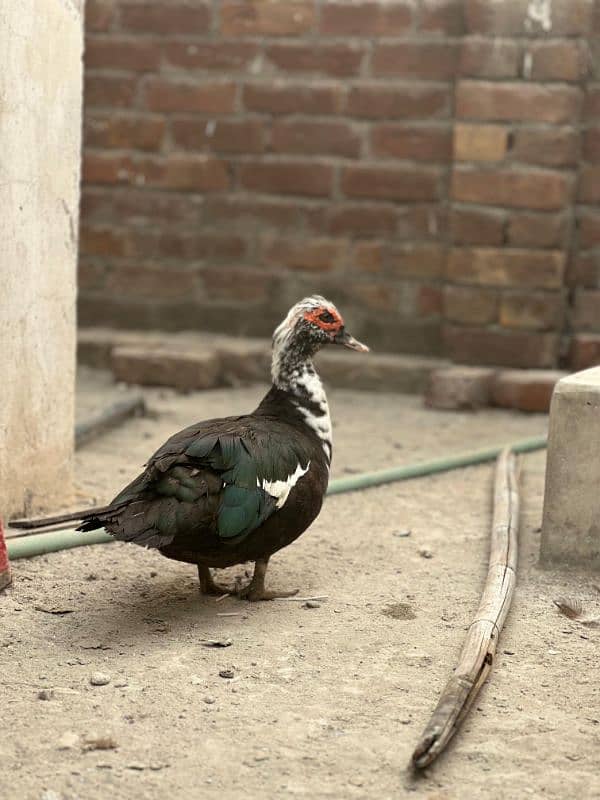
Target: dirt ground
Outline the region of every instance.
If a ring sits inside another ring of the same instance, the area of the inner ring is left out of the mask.
[[[543,453],[523,458],[520,565],[516,595],[501,641],[491,680],[447,754],[419,780],[406,771],[410,755],[451,669],[478,600],[485,571],[490,520],[492,467],[484,466],[329,498],[311,530],[273,558],[268,577],[272,585],[300,588],[301,597],[328,595],[315,609],[288,600],[259,604],[199,597],[194,569],[132,545],[116,544],[87,547],[14,563],[14,587],[0,598],[0,656],[3,734],[0,738],[0,797],[4,800],[131,800],[139,798],[363,798],[495,799],[600,797],[600,694],[598,686],[599,632],[560,617],[551,600],[562,594],[578,595],[595,614],[600,603],[591,577],[545,572],[537,568],[544,471]],[[334,477],[541,434],[547,418],[501,412],[443,413],[424,410],[418,397],[332,390],[330,397],[334,427]],[[152,417],[134,420],[82,449],[77,456],[77,481],[81,500],[106,502],[171,432],[198,419],[252,409],[264,386],[179,396],[169,391],[145,391]],[[85,370],[80,377],[79,412],[83,417],[121,392],[106,375]],[[206,647],[205,640],[232,639],[229,648]],[[111,678],[107,685],[90,684],[97,671]]]

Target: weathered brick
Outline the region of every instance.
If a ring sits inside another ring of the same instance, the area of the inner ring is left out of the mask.
[[[160,149],[165,134],[166,122],[162,117],[146,116],[135,114],[128,115],[102,112],[88,112],[85,117],[84,124],[84,139],[86,147],[134,149],[153,151]]]
[[[577,331],[600,333],[600,289],[576,289],[574,304],[572,315],[572,320],[573,328]]]
[[[456,114],[458,118],[467,118],[490,121],[523,121],[556,123],[571,123],[578,115],[581,98],[581,91],[575,87],[538,85],[522,83],[500,83],[463,81],[458,84],[456,92]]]
[[[264,262],[268,265],[278,267],[286,267],[293,270],[325,272],[330,271],[341,265],[347,251],[347,243],[343,240],[319,239],[314,240],[302,238],[298,239],[286,239],[268,234],[261,237],[261,249]]]
[[[518,78],[521,62],[521,47],[518,42],[511,40],[471,38],[462,40],[458,68],[458,74],[464,77],[489,78]]]
[[[493,290],[471,287],[446,285],[444,289],[444,316],[449,321],[472,325],[487,325],[497,321],[498,311],[498,292]]]
[[[220,32],[226,36],[300,36],[313,30],[316,22],[315,6],[313,2],[298,2],[291,0],[224,0],[220,5]]]
[[[83,185],[81,219],[90,222],[105,222],[135,226],[159,222],[164,224],[176,222],[180,224],[197,225],[199,220],[198,200],[184,193],[180,194],[145,188],[141,189],[122,187],[116,193],[111,186],[91,186]]]
[[[277,114],[291,114],[295,113],[312,114],[337,114],[341,109],[344,95],[342,87],[338,84],[313,86],[301,84],[246,84],[243,91],[243,104],[247,110]]]
[[[564,312],[564,299],[561,294],[554,292],[528,292],[507,292],[502,295],[500,303],[500,315],[499,320],[501,325],[508,328],[516,328],[536,330],[559,330],[562,324]]]
[[[596,127],[592,127],[587,129],[584,134],[583,143],[583,156],[585,160],[595,163],[600,163],[600,128]]]
[[[271,145],[274,152],[283,153],[308,154],[329,154],[356,159],[360,154],[361,140],[359,133],[349,124],[343,121],[333,121],[329,122],[321,121],[275,121],[272,128],[271,139]]]
[[[531,59],[531,68],[528,76],[533,80],[578,81],[582,80],[590,70],[591,59],[587,43],[574,40],[562,40],[549,42],[533,42],[528,49]]]
[[[568,220],[565,215],[549,214],[536,214],[523,212],[512,214],[509,219],[507,229],[507,244],[522,247],[538,247],[561,248],[565,246],[568,229]]]
[[[462,202],[542,210],[554,210],[564,208],[569,201],[571,185],[569,177],[560,172],[538,171],[523,171],[464,169],[453,169],[451,193],[454,199]]]
[[[384,246],[382,242],[378,241],[358,241],[353,248],[353,263],[356,268],[361,271],[371,273],[382,273],[384,264]]]
[[[132,105],[137,83],[136,78],[129,76],[119,76],[97,75],[87,73],[84,79],[84,99],[86,108],[109,107],[127,108]]]
[[[333,186],[333,168],[329,165],[312,162],[308,163],[286,162],[250,162],[239,165],[239,178],[241,186],[246,189],[259,192],[289,194],[312,196],[330,196]]]
[[[144,87],[144,103],[147,108],[154,111],[164,111],[197,112],[209,114],[228,114],[234,111],[236,88],[234,83],[224,81],[216,82],[191,83],[175,79],[168,79],[155,77],[147,81]]]
[[[164,52],[167,63],[172,66],[189,70],[199,69],[204,70],[245,71],[260,52],[257,44],[249,42],[166,41],[164,45]]]
[[[447,209],[438,203],[423,205],[409,205],[398,209],[398,222],[397,231],[398,239],[406,241],[417,240],[429,240],[433,242],[444,240],[447,230]]]
[[[446,324],[443,330],[443,336],[447,354],[455,361],[467,364],[484,364],[515,367],[552,368],[557,362],[559,339],[558,334],[550,333],[499,330],[477,327],[469,327]]]
[[[167,36],[173,34],[181,34],[194,35],[206,33],[210,30],[211,16],[209,4],[194,2],[191,6],[189,3],[175,2],[169,0],[168,4],[162,2],[120,3],[120,14],[121,26],[123,30],[139,33],[152,33]]]
[[[587,82],[585,89],[585,93],[582,112],[583,119],[588,120],[596,120],[600,119],[600,84]]]
[[[168,158],[137,158],[88,152],[84,157],[83,168],[83,178],[87,183],[145,185],[169,189],[194,189],[198,191],[223,191],[229,187],[229,178],[224,164],[219,160],[205,156],[181,156],[173,155]]]
[[[371,149],[373,154],[380,157],[432,162],[446,162],[450,159],[452,135],[451,130],[447,127],[420,125],[405,125],[390,123],[385,123],[371,127]]]
[[[268,46],[265,52],[267,59],[280,70],[293,73],[300,72],[306,72],[321,73],[334,76],[351,76],[359,74],[365,51],[363,47],[345,43],[327,44],[308,44],[287,43]]]
[[[373,199],[385,199],[405,202],[434,200],[438,197],[439,174],[434,170],[412,168],[365,166],[364,165],[343,167],[341,177],[341,190],[347,197],[361,197]]]
[[[388,282],[384,283],[374,282],[369,283],[363,282],[356,282],[355,288],[357,293],[361,300],[361,305],[366,309],[378,312],[395,312],[399,303],[399,289],[397,285]]]
[[[224,196],[207,198],[204,207],[204,215],[207,223],[225,227],[234,225],[238,228],[254,233],[258,226],[274,227],[279,230],[284,229],[290,229],[296,231],[302,227],[304,209],[300,208],[297,200],[284,198],[268,199],[246,194]]]
[[[102,261],[99,263],[96,259],[91,260],[80,252],[77,268],[77,281],[78,291],[82,293],[90,291],[92,292],[103,291],[105,287],[107,272],[106,264]],[[107,364],[91,364],[89,365],[105,368]],[[79,362],[79,347],[78,349],[78,364]]]
[[[420,3],[418,27],[429,34],[437,33],[448,36],[458,36],[464,32],[464,16],[462,6],[462,0],[424,0]]]
[[[417,42],[409,43],[405,42],[400,44],[376,44],[372,57],[371,65],[372,73],[377,76],[394,76],[424,80],[433,80],[440,81],[452,79],[456,73],[459,53],[457,45],[451,42]]]
[[[450,229],[452,241],[457,244],[469,244],[500,245],[504,242],[505,214],[501,212],[491,211],[480,209],[469,209],[453,208],[450,217]]]
[[[225,269],[208,267],[204,269],[201,274],[204,286],[209,298],[219,300],[232,300],[247,304],[266,302],[272,290],[275,276],[267,272],[248,268],[241,268],[229,267]]]
[[[460,366],[452,366],[433,370],[430,375],[424,398],[425,405],[432,408],[447,410],[460,410],[481,408],[489,405],[491,398],[491,385],[495,371],[489,368]]]
[[[181,391],[191,391],[209,389],[221,385],[220,376],[220,362],[216,352],[209,350],[203,353],[198,351],[182,352],[180,348],[171,350],[165,347],[159,349],[128,346],[119,346],[114,348],[111,354],[111,367],[116,379],[128,383],[174,387]]]
[[[572,128],[532,129],[523,128],[515,131],[513,138],[510,154],[515,161],[551,166],[570,166],[577,163],[579,147],[579,136],[577,131]]]
[[[578,199],[580,203],[596,204],[600,203],[600,165],[596,166],[587,166],[580,169],[578,192]]]
[[[109,31],[115,18],[115,0],[87,0],[85,8],[85,23],[86,31],[103,32]]]
[[[500,407],[514,409],[529,412],[545,413],[549,411],[551,398],[556,384],[566,373],[556,370],[522,370],[501,370],[496,373],[491,386],[491,398],[492,404]]]
[[[425,317],[438,316],[441,314],[443,306],[443,296],[441,287],[425,285],[420,287],[417,292],[416,305],[419,315]]]
[[[584,212],[580,212],[577,222],[578,238],[579,246],[586,249],[600,246],[600,213],[595,213],[586,209]]]
[[[467,28],[470,32],[493,36],[512,35],[526,35],[545,34],[551,31],[554,36],[584,34],[589,32],[592,21],[593,0],[553,0],[552,4],[541,8],[533,4],[528,0],[512,0],[508,2],[484,0],[465,0],[465,15]]]
[[[106,291],[120,295],[125,295],[133,293],[137,296],[152,298],[160,295],[162,299],[169,298],[176,299],[194,292],[198,286],[198,278],[196,273],[190,270],[159,267],[149,264],[124,265],[120,264],[109,271],[106,282]]]
[[[596,288],[600,288],[600,258],[597,250],[585,253],[577,252],[572,255],[567,268],[566,279],[566,285],[572,288],[579,287]]]
[[[564,269],[564,253],[556,251],[548,251],[484,248],[454,248],[449,255],[447,267],[447,278],[456,282],[478,285],[504,287],[532,287],[550,289],[561,288]]]
[[[85,57],[85,64],[87,69],[118,69],[139,72],[153,71],[158,68],[160,61],[160,49],[152,42],[148,42],[133,38],[124,38],[120,37],[100,38],[89,34],[86,38]]]
[[[469,124],[465,123],[455,123],[453,145],[455,159],[459,161],[476,161],[493,162],[503,160],[506,154],[508,139],[508,130],[505,126]]]
[[[318,222],[322,225],[325,232],[335,235],[341,235],[345,234],[365,237],[372,236],[388,236],[394,233],[397,223],[397,214],[395,210],[376,206],[350,205],[341,205],[330,208],[325,215],[319,215]]]
[[[171,125],[173,140],[177,146],[193,151],[207,149],[214,152],[231,153],[262,153],[265,148],[265,127],[263,121],[254,119],[208,121],[194,117],[186,117],[172,120]]]
[[[347,113],[360,118],[381,119],[422,119],[447,117],[449,109],[449,92],[444,89],[424,87],[416,85],[404,87],[386,87],[375,84],[364,84],[350,89],[347,104]]]
[[[417,244],[400,245],[390,248],[388,269],[391,275],[403,279],[431,280],[443,276],[446,257],[446,249],[443,245],[433,244]]]
[[[412,21],[412,10],[407,2],[397,2],[383,3],[378,0],[357,2],[341,2],[328,0],[322,7],[321,12],[320,33],[324,35],[339,36],[357,36],[364,37],[376,35],[391,36],[404,33],[410,28]]]
[[[91,226],[84,223],[80,227],[80,239],[79,243],[81,254],[85,256],[104,256],[121,257],[129,255],[127,245],[127,239],[123,232],[106,226]]]
[[[600,334],[587,334],[577,333],[572,337],[569,350],[569,365],[573,371],[577,371],[600,365]]]

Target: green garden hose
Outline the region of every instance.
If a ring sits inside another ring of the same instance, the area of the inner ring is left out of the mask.
[[[487,462],[494,460],[505,447],[504,445],[464,453],[405,466],[358,474],[331,481],[327,494],[331,495],[365,489],[389,483],[421,477]],[[13,560],[41,555],[80,546],[105,543],[116,541],[101,528],[100,530],[84,533],[73,530],[56,531],[7,539],[9,559]],[[516,453],[527,453],[545,448],[547,443],[545,435],[513,442],[509,447]]]

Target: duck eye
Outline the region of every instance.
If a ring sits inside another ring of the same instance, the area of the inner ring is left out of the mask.
[[[336,321],[334,316],[328,311],[323,311],[319,316],[319,320],[323,322],[328,324],[333,323]]]

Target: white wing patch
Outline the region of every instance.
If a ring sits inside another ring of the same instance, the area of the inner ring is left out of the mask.
[[[277,500],[276,504],[276,508],[282,508],[286,501],[291,490],[296,484],[300,478],[308,472],[311,463],[310,460],[304,469],[299,463],[294,473],[290,475],[285,480],[271,481],[263,479],[262,484],[262,489]],[[257,478],[257,484],[260,488],[261,484]]]

